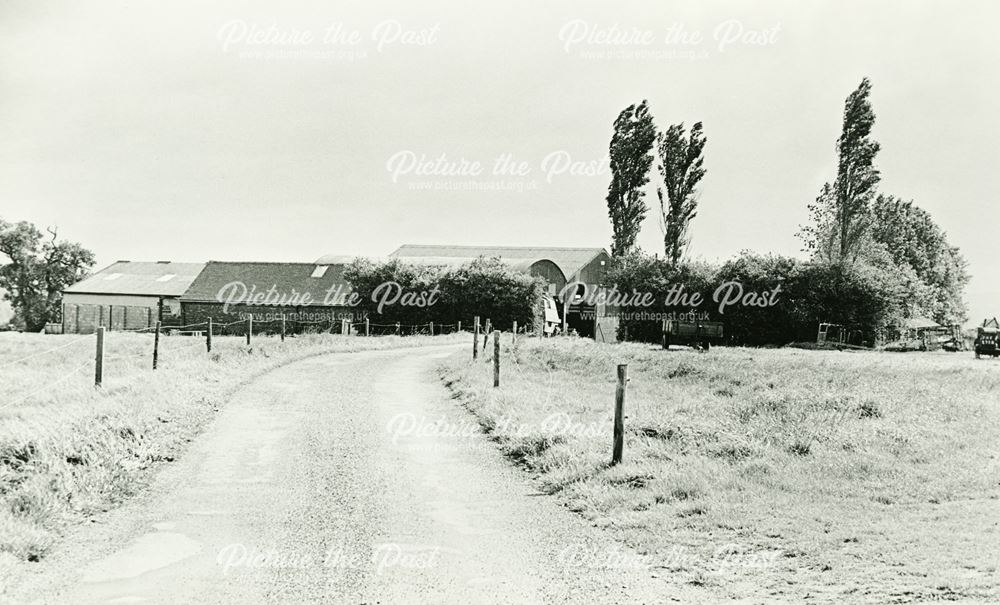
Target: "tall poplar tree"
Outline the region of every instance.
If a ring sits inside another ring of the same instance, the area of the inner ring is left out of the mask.
[[[675,265],[679,264],[689,242],[688,230],[691,220],[695,217],[698,203],[698,184],[705,174],[703,153],[707,140],[704,136],[702,122],[697,122],[686,133],[684,123],[672,125],[658,136],[657,146],[659,159],[658,167],[663,183],[656,188],[660,203],[661,217],[664,234],[664,249],[666,258]]]
[[[612,256],[623,256],[634,250],[637,237],[647,210],[644,187],[649,181],[648,174],[653,160],[652,149],[656,136],[656,131],[647,101],[643,100],[639,105],[631,105],[622,111],[614,123],[614,131],[609,147],[610,166],[612,178],[606,199],[613,232],[611,250]]]
[[[869,224],[869,211],[880,180],[880,174],[873,163],[881,146],[870,137],[875,117],[869,98],[871,89],[871,82],[865,77],[856,90],[849,95],[845,102],[842,131],[836,145],[838,159],[836,179],[832,185],[826,183],[816,201],[809,206],[812,223],[802,229],[801,236],[815,257],[835,263],[853,263],[860,253]]]

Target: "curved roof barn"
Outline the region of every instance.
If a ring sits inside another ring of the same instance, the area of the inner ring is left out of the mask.
[[[514,268],[542,277],[559,290],[568,282],[601,283],[610,257],[603,248],[535,247],[409,245],[396,249],[390,256],[413,262],[440,264],[463,264],[480,257],[497,258]]]
[[[486,246],[464,246],[418,245],[408,244],[400,247],[389,256],[396,257],[414,258],[425,257],[443,257],[473,259],[481,256],[488,257],[498,257],[502,259],[539,260],[546,259],[554,262],[568,279],[572,279],[593,262],[607,256],[607,252],[602,248],[540,247]]]

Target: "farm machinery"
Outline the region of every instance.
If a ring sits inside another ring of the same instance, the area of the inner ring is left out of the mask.
[[[692,345],[708,351],[712,343],[719,344],[723,339],[723,323],[708,321],[684,321],[665,319],[662,325],[662,349],[669,349],[671,344],[679,344]]]
[[[1000,355],[1000,322],[995,318],[984,321],[982,326],[978,327],[977,334],[974,344],[975,357],[979,358],[987,355],[993,357]]]

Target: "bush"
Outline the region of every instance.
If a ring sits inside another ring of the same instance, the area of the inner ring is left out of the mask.
[[[648,307],[631,307],[619,309],[623,315],[619,322],[618,335],[621,340],[627,330],[628,340],[644,342],[660,342],[662,330],[661,321],[653,319],[637,319],[627,314],[636,312],[661,313],[685,313],[707,309],[705,302],[698,308],[683,304],[666,305],[668,294],[674,293],[674,299],[684,296],[689,298],[695,294],[700,294],[702,300],[710,302],[714,288],[714,269],[709,265],[702,263],[682,263],[676,266],[662,259],[637,254],[628,257],[616,258],[609,270],[607,279],[624,297],[634,292],[651,294],[655,303]]]
[[[440,271],[433,267],[408,263],[395,259],[384,261],[374,261],[366,259],[356,259],[344,269],[344,277],[358,296],[358,307],[366,312],[373,323],[384,324],[426,324],[430,322],[443,323],[438,302],[441,294],[437,294]],[[392,304],[379,304],[403,292],[416,294],[418,302],[422,293],[427,304],[420,306],[413,304],[399,304],[402,299]],[[387,284],[398,284],[398,288],[384,286]]]
[[[852,332],[857,331],[862,335],[862,341],[854,344],[873,345],[877,336],[890,326],[899,323],[903,315],[906,298],[905,288],[896,275],[890,271],[861,264],[850,266],[822,263],[802,263],[791,277],[787,297],[788,304],[797,333],[796,340],[814,340],[819,322],[839,323]]]
[[[521,326],[530,326],[541,309],[544,285],[542,280],[511,268],[498,259],[481,257],[465,265],[447,268],[409,263],[396,259],[378,262],[365,259],[356,260],[345,269],[344,276],[359,297],[359,307],[367,312],[374,323],[425,324],[432,321],[439,324],[450,324],[460,321],[471,328],[473,316],[490,319],[495,328],[509,330],[515,320]],[[427,301],[426,305],[388,304],[379,308],[380,290],[385,284],[395,282],[406,292],[417,293],[416,301]],[[428,294],[421,298],[420,293]]]
[[[799,261],[791,258],[774,255],[760,255],[744,251],[739,257],[724,264],[716,275],[716,281],[720,284],[730,281],[738,281],[746,291],[769,292],[780,286],[776,305],[767,307],[749,307],[740,305],[728,307],[723,317],[728,342],[735,344],[753,346],[784,344],[801,339],[798,333],[798,325],[790,303],[788,289],[801,269]]]
[[[793,258],[744,252],[715,270],[710,265],[693,263],[675,266],[662,259],[640,256],[617,259],[609,273],[609,281],[621,293],[650,292],[656,303],[643,311],[684,313],[695,310],[703,320],[723,322],[726,343],[748,346],[784,345],[793,342],[814,340],[820,322],[841,324],[855,337],[853,344],[873,344],[877,335],[901,320],[910,289],[905,275],[887,268],[861,263],[850,265],[800,261]],[[721,312],[713,296],[718,287],[730,281],[739,282],[744,292],[773,293],[777,287],[776,304],[768,306],[745,306],[736,303]],[[628,341],[658,342],[662,336],[660,321],[630,319],[625,315],[619,326],[619,338],[623,338],[627,329]],[[668,292],[681,287],[687,293],[700,292],[703,302],[697,307],[664,304]],[[638,309],[627,308],[620,311],[627,313]]]
[[[753,307],[733,306],[728,308],[723,318],[730,341],[742,345],[781,345],[793,342],[814,340],[820,322],[842,324],[850,334],[861,335],[853,344],[872,344],[876,335],[899,320],[903,309],[902,303],[906,298],[906,288],[900,276],[889,270],[860,263],[851,265],[799,261],[795,259],[773,255],[761,255],[745,252],[740,257],[726,263],[716,276],[719,283],[731,280],[739,281],[747,291],[768,291],[781,286],[777,304],[769,307]]]
[[[546,285],[542,279],[512,269],[497,258],[485,258],[481,257],[468,264],[445,271],[439,281],[441,292],[441,311],[451,318],[471,318],[476,315],[490,319],[495,328],[509,330],[515,320],[521,326],[528,326],[539,320]]]

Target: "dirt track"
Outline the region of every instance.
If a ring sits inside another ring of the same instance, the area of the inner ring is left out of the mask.
[[[440,430],[406,430],[443,421],[450,427],[468,427],[472,419],[449,399],[433,373],[436,360],[457,350],[453,347],[430,347],[401,351],[331,355],[301,362],[273,371],[241,390],[181,459],[162,472],[149,492],[95,525],[76,532],[19,595],[42,603],[438,603],[693,602],[650,571],[630,563],[630,554],[537,491],[481,434],[442,435]]]

